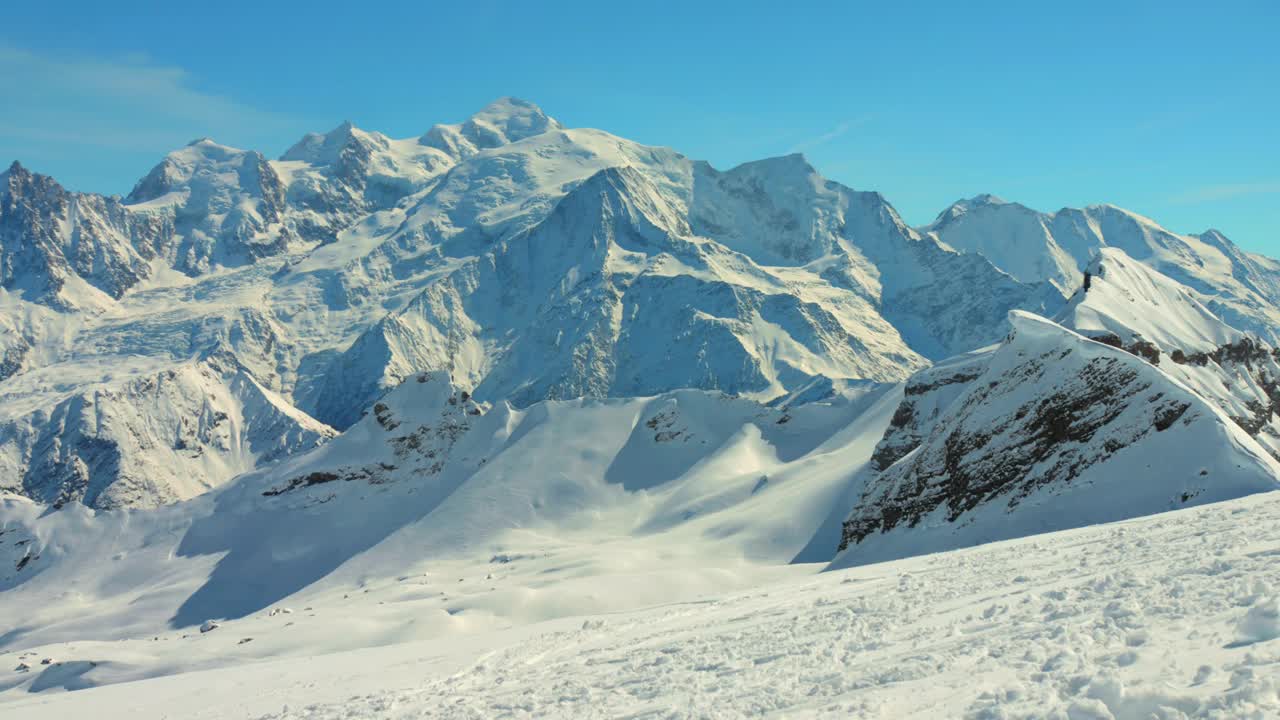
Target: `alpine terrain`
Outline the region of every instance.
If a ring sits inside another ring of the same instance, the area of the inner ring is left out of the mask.
[[[530,102],[503,97],[467,119],[400,140],[347,123],[303,137],[276,159],[202,138],[167,155],[124,197],[75,192],[15,161],[0,177],[0,713],[8,717],[580,717],[857,717],[1254,718],[1280,713],[1280,478],[1280,262],[1241,250],[1216,230],[1186,236],[1110,204],[1045,213],[987,195],[955,203],[925,227],[910,227],[882,195],[825,179],[798,153],[725,169],[593,129],[567,127]]]

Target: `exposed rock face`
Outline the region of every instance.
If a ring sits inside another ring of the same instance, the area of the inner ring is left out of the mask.
[[[32,173],[16,162],[0,176],[0,288],[21,293],[28,299],[64,308],[77,307],[93,301],[84,297],[86,286],[116,299],[149,274],[148,260],[171,229],[163,219],[134,216],[116,199],[67,191],[49,177]],[[64,290],[69,282],[78,286]]]
[[[849,563],[899,556],[902,542],[935,549],[1038,531],[1035,527],[1066,527],[1052,513],[1116,519],[1267,487],[1266,477],[1277,454],[1277,352],[1221,321],[1185,286],[1159,274],[1118,249],[1107,248],[1088,265],[1091,287],[1077,291],[1053,322],[1021,314],[1015,320],[1015,332],[997,348],[955,358],[912,376],[904,390],[904,397],[876,451],[861,498],[845,524],[842,542]]]
[[[46,412],[43,408],[0,425],[0,441],[8,451],[0,457],[0,489],[17,492],[56,506],[73,501],[99,508],[154,506],[193,496],[230,476],[313,447],[334,435],[332,430],[298,412],[256,382],[230,355],[223,353],[170,370],[132,379],[118,385],[95,388],[70,396]]]
[[[896,489],[872,501],[880,513],[862,512],[846,524],[842,548],[875,532],[888,532],[900,523],[912,526],[940,508],[950,523],[981,504],[998,500],[1012,507],[1041,486],[1071,482],[1089,467],[1142,439],[1147,433],[1164,431],[1184,416],[1191,404],[1187,401],[1167,398],[1134,370],[1115,358],[1090,359],[1073,376],[1056,379],[1046,393],[1029,399],[998,418],[987,418],[984,406],[998,403],[1021,382],[1055,375],[1054,365],[1073,352],[1068,349],[1031,358],[998,381],[971,390],[937,433],[945,437],[882,476],[879,484]],[[1144,407],[1141,418],[1127,412],[1135,403]],[[1115,422],[1128,413],[1123,425]]]
[[[1270,347],[1254,339],[1245,337],[1236,342],[1225,344],[1209,352],[1200,351],[1189,353],[1176,350],[1169,356],[1173,362],[1187,367],[1177,369],[1182,373],[1208,376],[1221,383],[1221,398],[1218,403],[1238,425],[1265,446],[1271,454],[1280,460],[1280,349]]]
[[[841,547],[847,565],[1111,519],[1118,519],[1275,487],[1278,466],[1218,409],[1136,356],[1084,338],[1041,318],[1019,313],[1011,337],[983,360],[976,357],[922,373],[909,383],[901,406],[874,457],[876,467],[844,526]]]
[[[25,366],[26,357],[31,348],[29,342],[21,336],[13,336],[6,344],[0,357],[0,382],[22,371]]]
[[[1276,457],[1280,457],[1280,409],[1275,400],[1277,393],[1276,380],[1280,375],[1279,353],[1263,342],[1221,321],[1190,289],[1151,270],[1122,251],[1112,248],[1102,250],[1088,268],[1095,279],[1091,290],[1074,295],[1060,314],[1059,322],[1096,341],[1123,349],[1160,367],[1167,374],[1180,381],[1225,412]]]
[[[312,469],[288,478],[281,484],[262,491],[262,496],[277,497],[304,488],[336,482],[359,482],[376,485],[407,478],[420,479],[438,475],[446,468],[455,445],[470,429],[476,418],[484,415],[486,406],[476,402],[469,392],[455,388],[444,374],[421,373],[407,380],[402,388],[375,404],[364,419],[370,441],[377,443],[383,457],[374,461],[368,452],[362,462],[340,463],[321,470]],[[484,464],[482,459],[469,464]]]
[[[914,450],[933,430],[934,425],[954,399],[968,389],[969,384],[983,374],[990,353],[974,353],[945,362],[916,374],[905,385],[903,399],[891,420],[889,427],[870,459],[875,470],[883,471]]]

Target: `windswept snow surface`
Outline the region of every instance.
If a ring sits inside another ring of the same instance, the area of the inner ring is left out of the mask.
[[[436,592],[499,597],[546,571],[567,572],[561,560],[511,557],[490,564],[450,567],[438,576],[388,578],[276,614],[264,611],[199,634],[194,628],[116,642],[55,644],[2,654],[0,714],[31,720],[89,715],[99,718],[258,718],[274,720],[457,718],[773,717],[1142,719],[1155,718],[1271,718],[1280,716],[1280,641],[1272,633],[1280,576],[1280,495],[1272,493],[1120,523],[1086,528],[836,572],[813,574],[813,566],[796,566],[789,576],[755,574],[753,587],[730,589],[742,576],[707,567],[687,576],[718,579],[674,602],[640,601],[644,607],[623,612],[592,611],[466,636],[451,635],[353,651],[333,652],[335,635],[360,636],[368,646],[412,636],[416,625],[446,614],[447,599],[434,614],[422,608]],[[61,688],[83,686],[148,662],[154,676],[179,669],[178,658],[187,666],[216,664],[219,668],[63,694]],[[591,585],[594,597],[621,593],[673,578],[638,574],[614,560],[616,573]],[[464,609],[447,621],[464,626],[477,611]],[[608,545],[595,558],[614,554]]]
[[[839,539],[840,508],[859,467],[865,463],[900,399],[898,386],[869,384],[790,410],[702,391],[678,391],[651,398],[542,402],[525,409],[480,403],[439,375],[423,374],[383,398],[363,420],[326,445],[182,503],[149,510],[95,511],[75,502],[57,510],[11,495],[0,506],[0,652],[95,647],[93,661],[60,687],[88,687],[322,650],[261,638],[237,647],[234,657],[191,655],[186,645],[150,639],[193,634],[209,619],[223,623],[203,634],[212,638],[283,605],[295,609],[292,620],[305,624],[306,608],[358,604],[314,627],[325,652],[470,634],[566,616],[615,611],[676,600],[794,574],[796,556],[829,561]],[[43,691],[49,683],[20,672],[0,680],[0,688]]]

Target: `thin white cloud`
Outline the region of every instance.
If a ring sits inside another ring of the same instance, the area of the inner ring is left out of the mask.
[[[793,153],[804,152],[832,141],[848,133],[854,127],[864,123],[870,118],[866,117],[861,117],[841,122],[826,132],[793,145],[788,152]]]
[[[1175,196],[1172,200],[1175,204],[1190,205],[1230,199],[1251,195],[1266,194],[1280,194],[1280,181],[1264,181],[1262,182],[1239,183],[1211,185],[1197,188]]]
[[[295,124],[282,114],[266,111],[194,88],[189,74],[181,68],[158,64],[141,57],[111,58],[60,57],[0,44],[0,95],[6,99],[6,110],[0,117],[0,140],[7,139],[7,144],[63,143],[123,150],[167,148],[203,135],[259,135],[262,130],[276,129]]]

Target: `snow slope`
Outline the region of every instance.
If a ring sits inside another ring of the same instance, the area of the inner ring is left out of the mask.
[[[1275,349],[1224,323],[1199,302],[1191,290],[1137,262],[1117,248],[1102,249],[1089,267],[1093,277],[1089,291],[1076,293],[1056,318],[1059,323],[1087,336],[1138,354],[1218,407],[1274,455],[1280,459],[1280,361]]]
[[[914,425],[919,402],[906,403],[894,419],[892,437],[877,452],[878,473],[868,468],[865,489],[845,524],[842,551],[832,567],[844,567],[1151,514],[1193,504],[1212,502],[1280,488],[1280,465],[1222,410],[1137,355],[1083,337],[1042,317],[1014,312],[1012,335],[981,361],[968,360],[941,381],[928,382],[938,371],[908,385],[907,396],[949,388],[945,380],[963,380],[963,389],[949,402],[935,401],[929,421],[902,440],[898,427]]]
[[[1082,271],[1101,248],[1116,248],[1171,279],[1188,287],[1211,312],[1227,323],[1273,344],[1279,339],[1280,268],[1275,261],[1243,251],[1214,229],[1195,236],[1172,233],[1147,217],[1110,205],[1095,205],[1083,209],[1065,208],[1054,213],[1043,213],[987,194],[955,203],[920,231],[962,251],[977,252],[1022,282],[1048,281],[1067,294],[1080,286]]]
[[[1,713],[34,720],[88,714],[103,718],[343,718],[666,717],[1121,718],[1266,718],[1280,714],[1280,650],[1275,605],[1280,578],[1273,558],[1280,552],[1280,506],[1274,493],[1135,520],[817,575],[804,566],[787,576],[755,576],[752,588],[735,589],[729,573],[703,568],[697,575],[716,575],[718,587],[680,596],[670,575],[659,579],[616,564],[617,574],[591,587],[595,597],[660,581],[669,583],[672,595],[624,612],[585,609],[575,616],[466,635],[410,639],[429,615],[411,595],[464,590],[479,573],[489,573],[494,596],[530,579],[520,566],[552,568],[557,560],[523,559],[380,583],[282,614],[258,613],[203,634],[170,632],[123,642],[50,644],[0,655]],[[140,682],[62,692],[152,661],[160,676]],[[336,634],[364,636],[366,649],[339,652],[331,644]],[[453,624],[467,624],[475,610],[450,615]],[[172,675],[168,672],[203,664],[221,667]],[[408,642],[383,646],[385,634]]]
[[[832,515],[858,467],[865,463],[899,399],[894,386],[871,385],[822,402],[784,410],[704,391],[681,391],[641,399],[544,401],[519,411],[504,403],[487,407],[437,374],[413,377],[374,406],[371,413],[331,442],[182,503],[149,510],[95,511],[75,502],[56,510],[10,495],[0,508],[0,616],[21,619],[0,636],[0,649],[154,636],[201,625],[205,620],[250,617],[285,602],[300,608],[358,593],[375,584],[404,591],[400,632],[379,633],[382,642],[479,629],[647,602],[778,572],[797,555],[831,559],[842,514]],[[117,682],[184,665],[181,658],[164,656],[86,675],[79,682]],[[475,575],[476,569],[524,578],[501,593]],[[604,594],[612,576],[633,571],[650,578]],[[372,641],[357,632],[331,641],[350,650]],[[724,573],[698,574],[709,557]],[[423,618],[417,627],[404,627],[415,615]],[[273,653],[265,644],[245,649]]]

